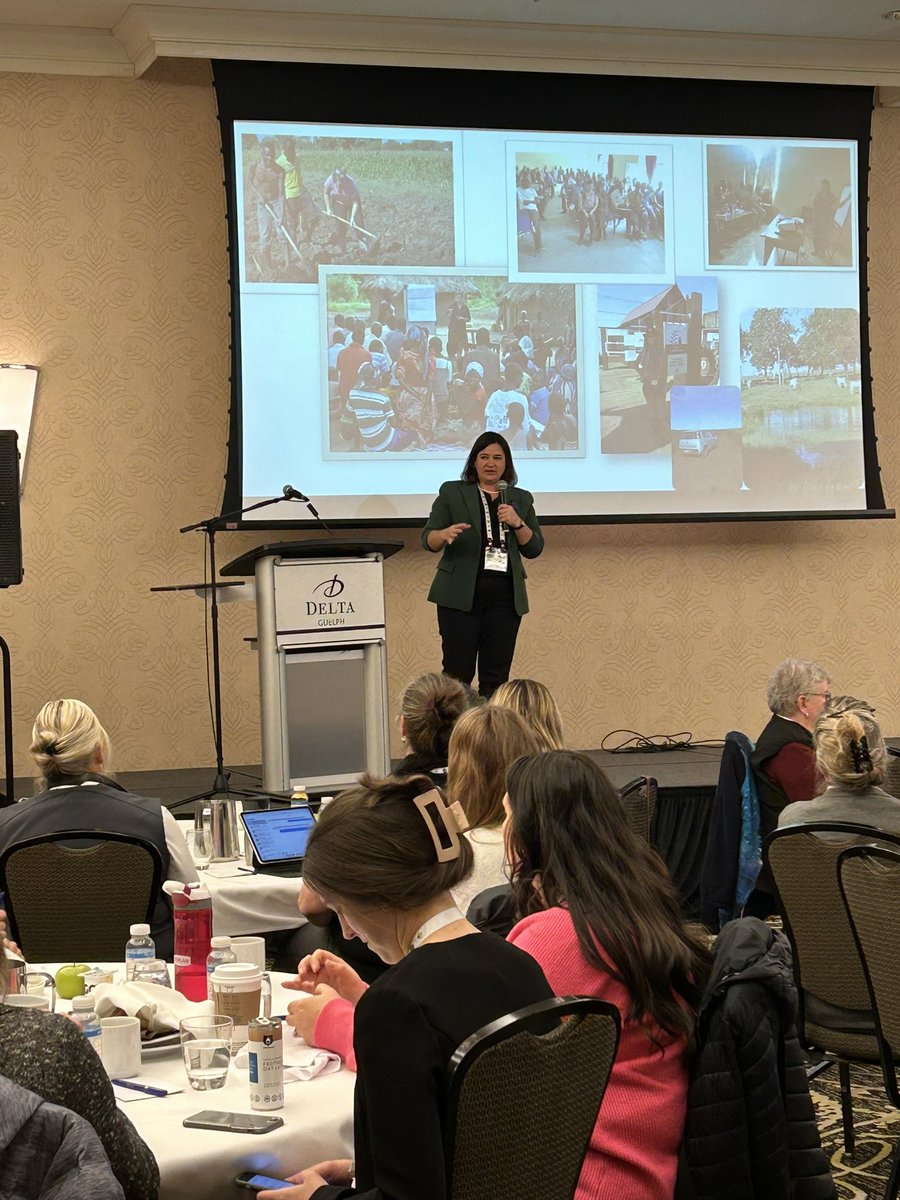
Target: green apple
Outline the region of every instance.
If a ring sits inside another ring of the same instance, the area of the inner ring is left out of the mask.
[[[55,981],[57,992],[60,998],[71,999],[76,996],[84,994],[84,984],[83,975],[92,969],[89,965],[82,963],[74,963],[60,968],[55,975]]]

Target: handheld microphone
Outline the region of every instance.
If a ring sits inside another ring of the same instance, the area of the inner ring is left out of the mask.
[[[308,497],[287,483],[283,488],[283,495],[288,499],[293,499],[301,501],[305,503],[309,503]]]
[[[500,503],[505,503],[506,493],[509,485],[505,479],[500,479],[497,485]]]

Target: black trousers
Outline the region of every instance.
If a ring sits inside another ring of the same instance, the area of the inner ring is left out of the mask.
[[[477,663],[479,692],[488,699],[500,684],[508,680],[521,619],[515,609],[511,578],[498,573],[486,574],[478,577],[472,609],[466,612],[438,605],[438,624],[442,642],[444,673],[470,685],[475,675]]]

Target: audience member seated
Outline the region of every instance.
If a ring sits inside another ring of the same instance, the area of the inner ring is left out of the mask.
[[[830,680],[826,671],[814,662],[794,658],[785,660],[776,667],[767,683],[767,703],[773,715],[762,732],[750,757],[758,794],[760,815],[760,835],[763,842],[777,827],[781,810],[791,803],[811,800],[821,789],[817,776],[811,731],[830,701]],[[764,918],[776,911],[773,882],[764,864],[755,889],[744,908],[744,915]]]
[[[399,776],[418,774],[428,775],[436,786],[446,786],[448,754],[452,731],[457,721],[470,706],[465,687],[458,681],[440,673],[431,673],[419,677],[407,686],[401,698],[399,719],[401,736],[410,751],[396,766],[393,773]]]
[[[449,803],[458,802],[465,810],[469,823],[465,835],[473,847],[474,863],[472,874],[453,890],[453,898],[462,913],[466,912],[472,900],[485,889],[508,882],[502,831],[506,771],[520,756],[536,754],[540,748],[537,738],[523,718],[509,708],[490,704],[466,712],[457,722],[450,739],[447,797]]]
[[[5,954],[0,949],[0,1075],[48,1102],[70,1110],[85,1119],[95,1130],[127,1200],[154,1200],[158,1193],[159,1173],[154,1156],[127,1118],[118,1109],[110,1081],[97,1054],[76,1023],[60,1015],[3,1004],[8,984],[8,966]],[[0,1194],[21,1196],[26,1193],[11,1189],[9,1179],[0,1179]],[[0,944],[5,939],[5,920],[0,926]]]
[[[464,374],[473,363],[478,364],[482,369],[485,389],[489,394],[500,387],[501,377],[500,361],[497,352],[491,347],[489,331],[485,327],[480,327],[475,330],[475,347],[467,352],[463,360]]]
[[[391,967],[367,990],[346,964],[320,950],[299,965],[296,990],[333,986],[356,1003],[354,1039],[358,1073],[355,1101],[355,1189],[349,1187],[354,1168],[350,1161],[319,1163],[291,1177],[296,1186],[279,1192],[260,1192],[261,1200],[301,1200],[359,1196],[369,1200],[437,1200],[447,1195],[444,1144],[449,1061],[459,1045],[478,1030],[506,1014],[549,997],[551,991],[535,959],[492,934],[482,934],[465,920],[452,902],[451,890],[463,883],[472,870],[472,846],[459,834],[466,821],[458,806],[449,809],[426,778],[418,776],[403,780],[362,778],[360,786],[339,796],[322,814],[309,840],[303,871],[309,883],[338,914],[346,937],[361,937]]]
[[[834,713],[826,712],[817,720],[813,733],[817,768],[826,785],[825,791],[814,799],[788,805],[780,812],[778,826],[824,821],[843,821],[861,824],[900,835],[900,802],[881,788],[885,774],[887,754],[882,734],[869,705]]]
[[[188,882],[196,878],[196,870],[182,832],[173,816],[158,800],[131,794],[113,779],[110,738],[92,710],[80,700],[66,699],[47,703],[40,711],[33,726],[31,752],[39,773],[40,793],[0,810],[0,852],[28,838],[76,828],[91,831],[97,829],[141,838],[152,843],[160,853],[163,866],[162,878]],[[151,923],[151,933],[161,957],[172,959],[174,930],[170,900],[161,891]]]
[[[600,769],[587,755],[564,750],[518,760],[508,772],[505,834],[517,910],[523,917],[508,940],[536,957],[556,995],[592,995],[616,1005],[622,1017],[622,1034],[613,1070],[575,1194],[577,1200],[635,1196],[645,1200],[672,1200],[687,1100],[687,1060],[694,1041],[695,1010],[703,990],[710,958],[704,946],[690,934],[683,922],[678,894],[657,854],[630,830],[618,793]]]
[[[526,722],[536,737],[539,751],[565,749],[564,729],[560,711],[549,689],[543,684],[531,679],[514,679],[500,685],[490,699],[489,704],[510,709],[520,715]]]

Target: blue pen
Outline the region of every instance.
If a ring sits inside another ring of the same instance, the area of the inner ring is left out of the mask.
[[[111,1079],[113,1085],[140,1092],[155,1097],[166,1097],[168,1094],[168,1090],[146,1085],[135,1083],[127,1080],[117,1079]]]

